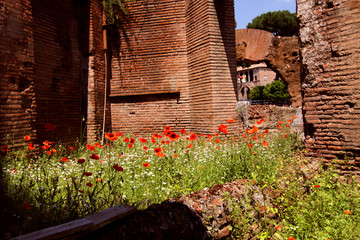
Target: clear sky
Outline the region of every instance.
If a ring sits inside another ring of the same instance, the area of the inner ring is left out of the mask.
[[[271,11],[288,10],[292,13],[296,13],[296,0],[234,0],[235,4],[235,17],[237,24],[237,29],[246,28],[247,24],[253,20],[256,17],[264,13]]]

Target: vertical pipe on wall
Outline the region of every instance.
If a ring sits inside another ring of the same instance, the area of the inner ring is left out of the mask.
[[[105,67],[104,65],[105,71],[105,77],[104,96],[104,109],[103,113],[102,132],[102,141],[101,139],[102,145],[104,142],[104,135],[105,129],[106,113],[107,95],[108,76],[108,68],[107,49],[107,36],[106,21],[105,8],[103,8],[103,44]]]

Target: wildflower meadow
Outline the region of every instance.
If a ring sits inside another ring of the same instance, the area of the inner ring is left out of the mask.
[[[265,213],[256,223],[261,229],[254,239],[310,239],[315,236],[319,239],[332,239],[337,236],[341,239],[358,239],[360,232],[354,228],[360,219],[357,207],[360,195],[359,186],[354,180],[350,185],[338,181],[335,173],[323,170],[324,174],[306,181],[302,177],[288,171],[291,165],[296,165],[301,151],[301,143],[297,134],[289,129],[294,118],[276,123],[274,132],[260,128],[264,120],[259,121],[252,128],[233,134],[228,133],[227,126],[235,121],[230,119],[223,124],[219,125],[218,132],[210,135],[181,130],[177,133],[169,126],[165,126],[160,132],[142,136],[136,134],[116,132],[105,134],[105,141],[86,144],[80,142],[70,146],[48,140],[39,145],[33,143],[31,135],[24,135],[24,147],[20,149],[8,149],[9,143],[4,143],[1,156],[5,193],[12,203],[12,210],[21,223],[16,229],[18,235],[77,219],[119,204],[133,205],[143,210],[149,205],[205,188],[239,179],[248,179],[257,184],[267,183],[266,187],[271,189],[278,194],[274,200],[275,207],[268,211],[276,212],[276,219],[267,218]],[[247,216],[240,205],[229,199],[233,221],[232,236],[241,239],[245,239],[239,223],[254,225],[254,218]],[[48,123],[45,130],[50,133],[57,127]],[[350,234],[351,238],[340,238]],[[343,230],[335,230],[344,225]]]

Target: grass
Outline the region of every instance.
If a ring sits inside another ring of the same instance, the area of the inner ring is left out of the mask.
[[[171,131],[170,127],[165,127],[162,133],[149,136],[125,135],[118,133],[108,133],[104,144],[96,143],[89,145],[66,146],[47,141],[33,149],[30,136],[25,137],[26,148],[10,151],[4,145],[2,153],[3,184],[7,198],[11,200],[11,207],[7,208],[12,218],[22,223],[7,229],[15,235],[18,235],[83,217],[121,203],[145,208],[151,204],[159,203],[167,199],[237,179],[251,179],[257,183],[267,183],[266,188],[261,184],[262,189],[270,189],[279,196],[271,196],[271,200],[277,207],[272,206],[264,210],[259,206],[252,206],[251,200],[245,204],[257,211],[263,211],[263,216],[254,222],[254,218],[248,214],[240,204],[228,199],[229,212],[233,221],[231,234],[233,238],[248,239],[286,239],[291,236],[297,239],[310,239],[315,236],[320,239],[325,236],[344,236],[336,230],[338,225],[343,222],[350,223],[345,230],[352,236],[359,237],[359,232],[353,228],[359,220],[359,214],[355,206],[359,201],[359,186],[353,181],[351,185],[336,181],[337,177],[326,172],[311,180],[306,180],[291,172],[289,166],[297,163],[296,157],[300,144],[297,137],[291,131],[287,123],[277,122],[278,132],[269,134],[267,130],[261,131],[255,126],[235,136],[229,136],[225,125],[220,125],[218,134],[205,135],[182,131],[178,133]],[[256,231],[242,227],[241,222],[250,226],[258,226]],[[322,187],[310,188],[315,183]],[[325,199],[321,209],[318,204]],[[343,213],[348,209],[352,214]],[[327,235],[318,235],[323,231]],[[325,209],[330,204],[332,209]]]

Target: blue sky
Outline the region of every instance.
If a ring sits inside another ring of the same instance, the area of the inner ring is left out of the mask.
[[[247,24],[250,22],[257,16],[270,11],[288,10],[292,13],[296,13],[296,0],[234,0],[235,4],[235,17],[237,24],[237,29],[246,28]]]

